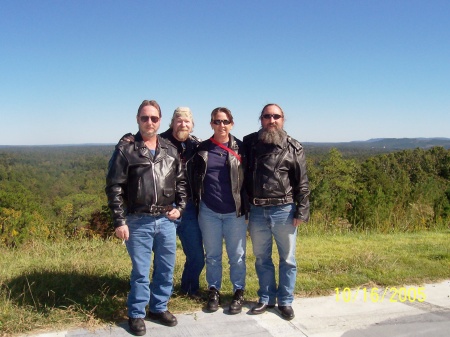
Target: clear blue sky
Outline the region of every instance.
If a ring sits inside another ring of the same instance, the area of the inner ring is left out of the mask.
[[[202,138],[210,137],[209,115],[216,106],[227,106],[233,113],[236,122],[232,133],[239,138],[259,128],[258,113],[266,103],[277,102],[286,113],[286,130],[301,142],[335,142],[387,137],[450,137],[450,0],[328,0],[242,0],[220,1],[211,0],[159,1],[45,0],[35,1],[0,0],[0,145],[115,143],[125,132],[137,132],[135,113],[143,99],[156,99],[164,111],[161,132],[167,129],[174,107],[190,106],[195,116],[195,134]]]

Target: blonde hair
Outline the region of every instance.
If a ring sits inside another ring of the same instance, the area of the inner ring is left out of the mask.
[[[194,122],[193,115],[190,108],[188,107],[177,107],[174,111],[169,127],[172,128],[174,127],[174,123],[175,119],[181,117],[185,117],[190,119],[192,123],[192,126],[194,126]]]

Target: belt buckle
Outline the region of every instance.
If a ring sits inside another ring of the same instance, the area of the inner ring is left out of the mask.
[[[261,206],[266,204],[266,200],[258,198],[254,198],[253,201],[254,205],[258,205]]]
[[[158,215],[161,214],[160,206],[155,205],[151,205],[150,210],[150,214],[154,215]]]

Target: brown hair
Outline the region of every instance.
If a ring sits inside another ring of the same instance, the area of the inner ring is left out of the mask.
[[[223,107],[216,107],[211,113],[211,122],[213,121],[215,116],[219,113],[221,112],[226,114],[228,119],[231,123],[232,124],[234,123],[233,118],[231,111],[227,108]]]
[[[265,109],[270,106],[275,106],[279,108],[282,114],[283,119],[284,117],[284,112],[281,107],[277,104],[273,103],[268,103],[270,104],[266,104],[261,111],[261,113],[259,119],[261,119]]]
[[[141,104],[138,109],[137,115],[138,117],[143,107],[148,106],[152,106],[157,109],[159,113],[159,117],[161,118],[162,116],[161,109],[158,103],[154,100],[144,100]]]

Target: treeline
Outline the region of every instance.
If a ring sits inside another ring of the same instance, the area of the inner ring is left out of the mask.
[[[104,189],[107,164],[113,150],[113,146],[62,146],[58,147],[48,146],[41,147],[15,147],[0,149],[0,239],[2,243],[11,246],[15,246],[34,237],[54,239],[84,235],[96,235],[95,231],[89,230],[96,227],[92,222],[99,217],[107,224],[108,218]]]
[[[311,197],[313,221],[319,226],[324,226],[328,229],[375,230],[383,232],[402,231],[411,231],[434,228],[448,228],[450,224],[450,151],[440,147],[435,147],[428,150],[419,149],[407,150],[374,156],[360,162],[355,159],[344,159],[339,151],[335,149],[330,150],[326,157],[316,162],[311,158],[308,165],[311,188]]]
[[[335,148],[323,153],[306,149],[311,192],[311,218],[310,227],[330,231],[364,230],[385,232],[448,228],[450,221],[450,151],[439,146],[427,150],[419,149],[372,155],[345,156]],[[71,237],[108,236],[112,234],[104,189],[107,164],[114,146],[77,146],[49,147],[13,147],[0,149],[0,243],[9,246],[16,246],[33,238],[56,239]]]

